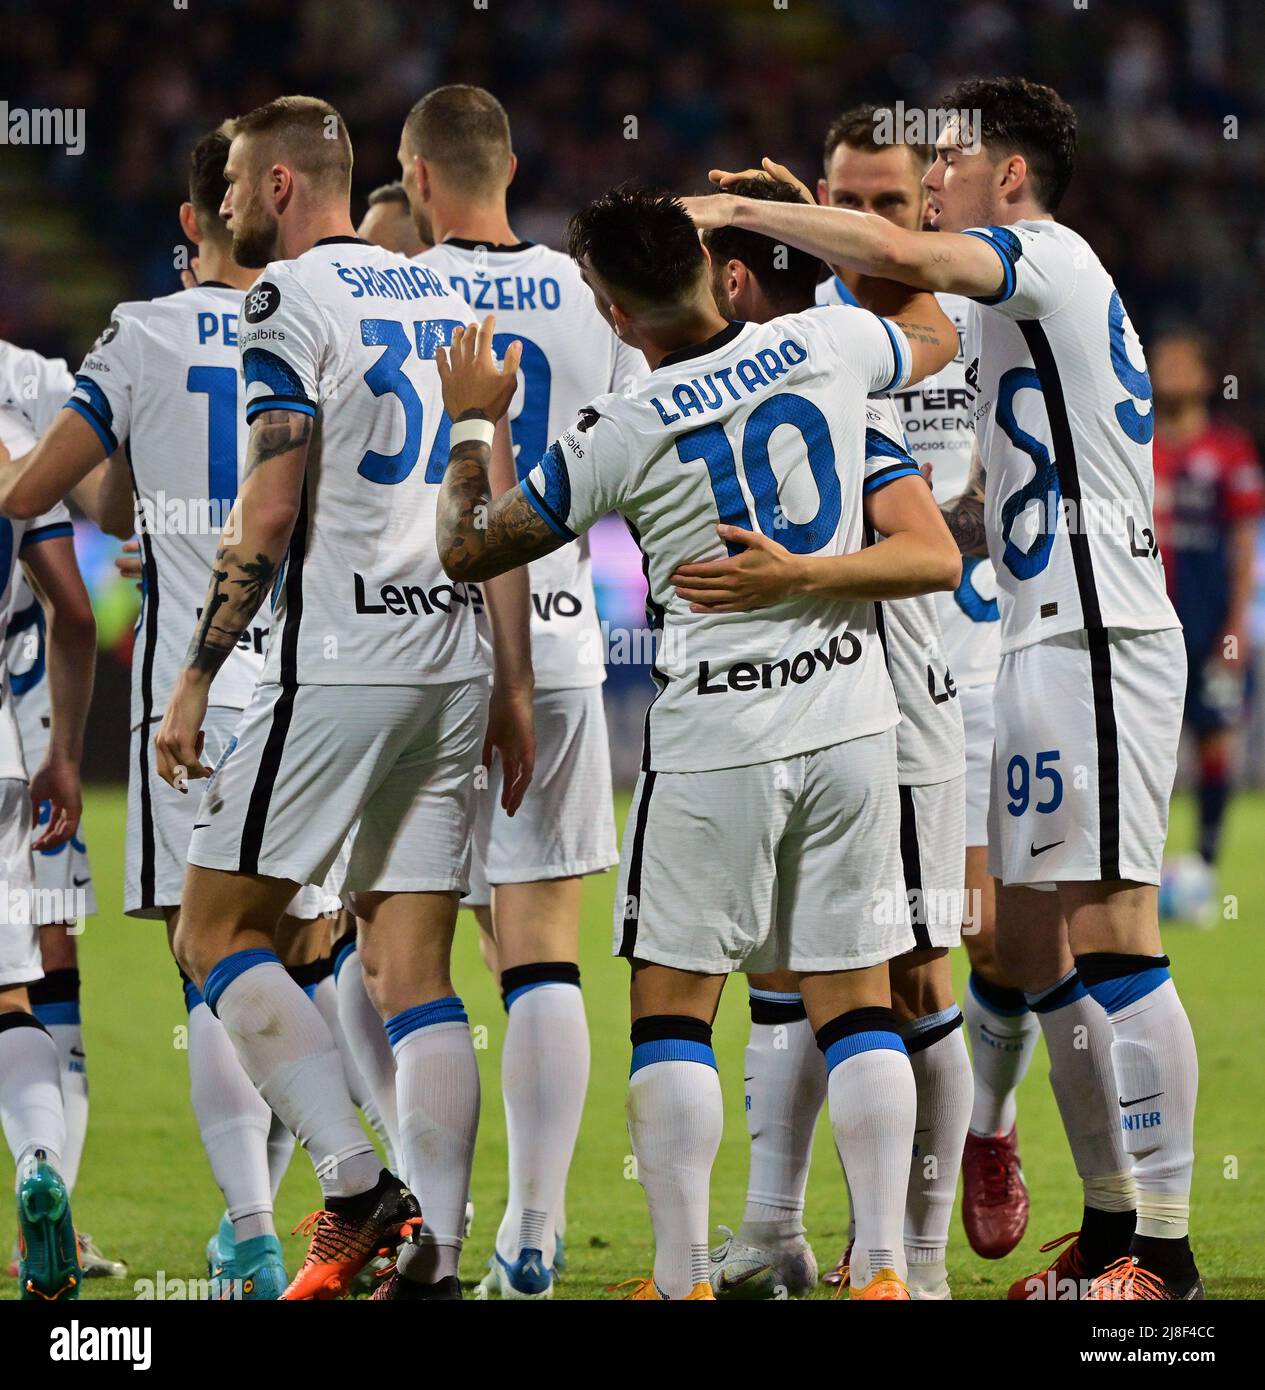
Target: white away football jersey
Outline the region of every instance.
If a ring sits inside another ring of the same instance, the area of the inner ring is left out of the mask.
[[[938,302],[957,330],[958,349],[952,362],[935,375],[893,393],[909,450],[920,465],[931,464],[931,482],[935,499],[942,506],[960,497],[966,488],[975,441],[972,413],[973,393],[965,384],[965,337],[973,306],[968,299],[943,293]],[[948,659],[959,688],[990,684],[996,679],[1000,650],[1000,614],[996,596],[996,579],[990,559],[964,556],[962,581],[954,592],[933,594]]]
[[[818,306],[849,306],[856,307],[858,303],[857,299],[837,275],[833,274],[817,285],[815,297]]]
[[[938,593],[885,601],[875,604],[886,660],[901,717],[896,733],[899,783],[910,786],[935,784],[965,773],[963,721],[957,692],[956,673],[942,637],[936,601],[945,595]],[[892,476],[921,476],[892,398],[871,400],[867,407],[866,451],[867,472],[895,464],[904,465],[902,472]]]
[[[143,562],[142,597],[132,656],[131,727],[161,718],[182,666],[203,608],[218,544],[236,496],[245,459],[246,430],[239,373],[237,334],[242,292],[228,286],[205,284],[153,300],[121,303],[81,366],[67,405],[93,425],[107,454],[124,445],[132,470]],[[244,708],[261,672],[269,634],[269,613],[262,609],[217,676],[211,697],[216,705]]]
[[[445,420],[435,351],[449,342],[453,328],[475,321],[466,304],[432,269],[353,237],[326,238],[296,259],[270,264],[247,295],[239,337],[247,397],[247,421],[278,407],[314,416],[301,511],[274,592],[274,631],[263,679],[285,683],[417,685],[465,680],[488,672],[475,627],[475,593],[442,573],[435,541],[436,502],[448,455],[446,429],[442,451],[436,447]]]
[[[864,310],[786,315],[761,325],[732,323],[704,344],[669,355],[631,395],[607,394],[586,407],[523,481],[524,492],[556,532],[570,540],[612,509],[624,516],[644,555],[650,621],[660,634],[653,673],[660,689],[647,714],[643,769],[657,771],[700,771],[774,760],[891,728],[898,717],[877,634],[873,604],[802,597],[747,614],[691,614],[668,582],[679,563],[722,557],[726,549],[714,532],[718,520],[762,531],[798,554],[844,554],[861,548],[866,395],[904,383],[910,371],[909,347],[900,331]]]
[[[1168,597],[1153,520],[1152,391],[1141,347],[1112,280],[1083,237],[1052,220],[1033,220],[969,230],[996,250],[1005,273],[1002,288],[990,301],[980,301],[971,315],[967,344],[967,387],[975,391],[974,416],[986,473],[985,513],[990,552],[997,575],[1003,652],[1070,631],[1157,630],[1180,625]]]
[[[496,314],[495,351],[499,357],[513,339],[523,342],[519,386],[509,412],[518,476],[525,476],[587,401],[647,377],[643,354],[623,344],[600,316],[573,260],[559,252],[529,242],[503,248],[452,238],[415,258],[433,269],[468,302],[478,319]],[[537,690],[592,686],[605,680],[604,649],[596,611],[588,539],[581,539],[530,564],[532,657]],[[447,458],[448,432],[445,426],[435,445]],[[481,615],[480,628],[485,642],[490,642],[490,627]]]
[[[12,520],[0,514],[0,617],[7,624],[14,607],[15,578],[20,577],[19,560],[23,551],[43,540],[56,536],[74,536],[68,510],[61,503],[35,520]],[[11,778],[25,779],[27,775],[8,662],[10,643],[0,644],[0,779]],[[0,438],[15,458],[27,453],[36,444],[35,435],[22,414],[12,407],[0,407]],[[42,760],[43,749],[33,765]],[[30,595],[29,587],[23,584],[26,593]]]
[[[0,408],[12,408],[22,416],[36,438],[42,436],[73,389],[73,378],[64,359],[49,359],[32,350],[24,349],[0,338]]]

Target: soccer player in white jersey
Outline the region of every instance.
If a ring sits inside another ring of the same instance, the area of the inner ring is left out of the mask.
[[[509,1192],[484,1290],[511,1297],[549,1297],[566,1182],[587,1089],[589,1041],[577,962],[583,875],[604,871],[617,862],[608,737],[601,692],[605,671],[587,539],[581,538],[530,565],[536,761],[532,786],[512,819],[500,808],[498,779],[480,793],[470,895],[465,899],[492,940],[502,997],[508,1016],[501,1075],[508,1135]],[[509,416],[518,473],[524,477],[584,403],[646,377],[645,358],[621,342],[600,315],[574,261],[550,248],[518,240],[509,223],[505,196],[516,169],[507,114],[492,93],[472,86],[446,86],[428,94],[411,111],[400,140],[403,183],[434,246],[418,262],[436,271],[476,311],[497,312],[497,351],[513,340],[521,342],[520,385]],[[447,460],[447,434],[436,440],[435,456]]]
[[[165,920],[170,941],[178,925],[187,853],[197,810],[195,800],[167,786],[157,774],[152,743],[157,722],[177,678],[220,532],[239,489],[247,434],[240,401],[238,327],[242,295],[258,273],[233,261],[229,235],[218,217],[229,137],[216,130],[197,143],[190,160],[189,197],[180,212],[182,231],[197,248],[201,284],[153,301],[121,304],[81,367],[71,395],[10,492],[29,508],[61,493],[110,455],[102,494],[135,487],[135,521],[141,530],[143,601],[134,646],[125,911],[136,918]],[[213,1174],[224,1196],[227,1209],[207,1254],[215,1291],[260,1300],[276,1298],[287,1283],[272,1215],[274,1197],[293,1145],[241,1066],[222,1026],[186,977],[191,1098]],[[226,661],[204,729],[207,759],[218,760],[230,742],[263,668],[269,627],[265,616],[254,624]],[[287,963],[309,960],[315,935],[324,930],[321,890],[305,886],[288,907],[282,949]]]
[[[653,1277],[635,1281],[634,1299],[708,1299],[708,1181],[721,1130],[721,1101],[710,1032],[725,976],[737,969],[802,971],[804,1003],[829,1069],[829,1112],[858,1208],[855,1297],[906,1298],[901,1223],[916,1109],[912,1073],[890,1006],[886,961],[913,944],[901,875],[894,728],[898,718],[869,600],[956,583],[959,560],[923,480],[902,478],[870,497],[870,516],[892,539],[861,550],[865,395],[940,367],[952,355],[952,328],[927,297],[905,295],[906,315],[892,322],[858,310],[783,316],[761,326],[726,321],[711,296],[708,262],[679,201],[628,185],[605,195],[572,219],[569,246],[603,315],[623,340],[644,352],[651,375],[629,394],[604,394],[585,407],[511,494],[488,505],[488,443],[517,386],[492,360],[494,319],[462,337],[441,363],[447,409],[466,437],[454,442],[439,511],[440,553],[451,576],[479,580],[557,550],[613,509],[626,519],[646,558],[651,621],[663,631],[654,672],[660,690],[647,715],[643,767],[626,831],[616,909],[614,951],[632,962],[632,1067],[627,1120],[657,1243]],[[796,553],[833,556],[831,595],[790,601],[758,616],[696,616],[672,594],[667,578],[680,563],[722,551],[726,529],[753,522],[766,532],[778,528]]]
[[[61,1174],[73,1195],[88,1124],[88,1082],[81,1013],[77,937],[56,914],[71,910],[88,917],[97,911],[90,861],[80,828],[70,840],[33,855],[35,894],[33,908],[41,918],[40,946],[44,977],[30,988],[31,1007],[55,1040],[61,1060],[67,1136]],[[5,642],[11,694],[28,772],[40,766],[47,751],[51,714],[47,673],[44,610],[20,570],[15,574]],[[37,438],[48,428],[74,387],[66,363],[0,340],[0,406],[16,409]],[[108,471],[104,463],[71,492],[80,509],[112,534],[131,529],[131,489],[119,491],[113,502],[113,523],[100,509],[112,507],[101,487]],[[83,1277],[123,1277],[127,1266],[104,1255],[83,1229],[76,1232]],[[47,821],[48,807],[36,811],[35,835]],[[9,1272],[16,1277],[19,1258],[16,1251]]]
[[[156,740],[159,771],[172,785],[212,775],[201,756],[202,730],[215,678],[274,591],[273,630],[263,677],[202,797],[191,842],[176,949],[261,1092],[303,1145],[317,1169],[325,1207],[311,1218],[309,1251],[284,1298],[337,1298],[373,1254],[404,1239],[408,1243],[377,1297],[459,1298],[457,1271],[479,1102],[478,1072],[464,1007],[452,988],[449,959],[459,895],[466,890],[472,792],[485,735],[505,763],[504,798],[514,808],[531,774],[530,660],[524,575],[487,587],[497,667],[490,720],[487,664],[475,630],[472,594],[442,576],[433,533],[437,489],[427,460],[443,416],[434,352],[471,314],[432,271],[355,238],[350,217],[351,145],[340,115],[317,98],[285,96],[233,121],[222,212],[232,233],[234,260],[264,271],[245,301],[239,336],[250,439],[242,486],[214,562],[203,611]],[[296,885],[324,879],[354,828],[343,888],[355,901],[362,966],[395,1052],[402,1180],[382,1170],[352,1105],[330,1031],[314,1002],[288,977],[275,952],[275,927]],[[507,430],[501,432],[497,464],[505,487],[514,477]]]
[[[962,1217],[972,1249],[986,1258],[1001,1258],[1017,1245],[1027,1226],[1029,1202],[1018,1154],[1015,1095],[1036,1045],[1039,1016],[1061,1030],[1080,1024],[1082,1008],[1069,1000],[1070,1014],[1047,1007],[1040,1016],[1030,1010],[1019,981],[1004,976],[994,950],[994,882],[987,868],[987,821],[992,770],[994,685],[1000,653],[996,578],[987,556],[967,555],[958,590],[933,596],[960,703],[966,738],[966,920],[963,939],[971,965],[964,1010],[974,1066],[974,1103],[963,1156]],[[911,231],[925,226],[926,195],[920,183],[933,155],[929,146],[884,142],[895,125],[890,112],[867,104],[844,112],[832,125],[825,139],[825,170],[817,189],[820,204],[875,214]],[[962,345],[953,361],[941,372],[893,395],[913,455],[929,478],[937,501],[950,506],[966,492],[975,437]],[[863,277],[842,268],[818,287],[818,302],[855,301]],[[937,298],[964,342],[970,301],[944,293]]]
[[[945,1252],[970,1101],[970,1072],[947,952],[960,938],[963,861],[963,737],[954,676],[944,652],[933,594],[876,604],[878,628],[901,719],[896,733],[902,863],[916,947],[890,963],[892,998],[917,1085],[918,1123],[906,1202],[904,1240],[912,1298],[948,1297]],[[740,1230],[712,1254],[711,1283],[719,1295],[748,1296],[752,1286],[803,1294],[816,1282],[816,1264],[803,1232],[802,1211],[815,1122],[825,1098],[826,1075],[807,1021],[797,975],[780,972],[749,977],[752,1022],[744,1069],[751,1154],[746,1206]],[[705,234],[717,307],[727,317],[757,322],[813,307],[819,263],[815,257],[732,227]],[[867,404],[865,442],[871,490],[918,472],[893,401],[875,398]],[[756,177],[736,187],[745,196],[792,202],[801,195],[793,185]],[[676,591],[683,600],[705,604],[709,591],[689,589],[689,574],[707,574],[707,566],[682,566]],[[827,1282],[848,1281],[847,1253]],[[777,1278],[751,1283],[762,1263]]]
[[[66,1180],[67,1127],[58,1047],[45,1024],[34,1014],[27,989],[43,975],[32,854],[64,845],[76,834],[81,813],[79,767],[95,662],[95,621],[76,561],[69,513],[59,504],[40,517],[14,520],[0,513],[0,614],[9,611],[12,584],[20,560],[48,602],[48,678],[51,690],[52,722],[46,755],[28,777],[0,650],[0,872],[7,909],[0,927],[0,1119],[17,1167],[18,1273],[22,1298],[32,1300],[77,1299],[82,1278]],[[5,407],[0,408],[0,459],[29,452],[35,437],[18,411]],[[47,826],[32,842],[32,807],[49,803]]]
[[[986,542],[998,576],[1002,655],[995,700],[996,738],[990,825],[990,869],[1005,885],[998,903],[998,954],[1036,1002],[1087,992],[1104,1010],[1111,1028],[1110,1071],[1104,1048],[1070,1046],[1053,1061],[1056,1096],[1086,1188],[1085,1225],[1047,1273],[1053,1288],[1085,1285],[1088,1299],[1185,1300],[1204,1295],[1187,1236],[1197,1067],[1194,1039],[1161,950],[1157,898],[1185,683],[1184,653],[1152,525],[1151,390],[1141,349],[1113,282],[1087,243],[1053,217],[1072,174],[1075,114],[1053,91],[1019,78],[965,82],[943,101],[960,115],[942,132],[926,183],[936,232],[910,231],[853,211],[699,199],[690,204],[706,225],[734,220],[864,274],[881,270],[910,285],[974,298],[966,355],[984,478],[983,504],[958,515],[966,551]],[[1053,885],[1056,892],[1005,902],[1012,891]],[[769,161],[766,173],[789,176]]]

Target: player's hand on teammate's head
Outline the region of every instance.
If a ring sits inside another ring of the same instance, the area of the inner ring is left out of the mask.
[[[678,199],[700,233],[729,225],[732,219],[735,199],[726,193],[683,197]]]
[[[46,761],[32,777],[29,786],[32,808],[33,821],[37,821],[41,805],[46,801],[51,805],[47,823],[39,835],[32,841],[32,848],[36,853],[54,849],[68,841],[78,830],[82,813],[81,787],[78,766],[71,763]]]
[[[503,362],[498,364],[493,353],[495,317],[490,315],[478,325],[455,329],[449,347],[437,350],[437,363],[442,386],[444,405],[450,419],[455,423],[469,412],[478,412],[494,423],[507,413],[518,384],[517,374],[523,345],[517,340],[510,343],[505,352]]]
[[[187,794],[189,781],[209,778],[214,770],[202,762],[204,735],[202,728],[207,706],[207,686],[190,686],[184,681],[185,672],[172,697],[155,738],[156,765],[160,776],[170,785]]]
[[[771,181],[786,183],[797,189],[802,199],[808,204],[816,206],[817,201],[810,189],[784,165],[777,163],[766,156],[762,160],[760,169],[754,168],[736,172],[713,169],[709,171],[709,180],[722,189],[727,189],[741,181],[754,178],[765,178]]]
[[[493,755],[499,755],[502,763],[501,807],[512,817],[519,807],[531,781],[534,770],[535,748],[533,693],[530,688],[511,688],[494,682],[489,705],[488,725],[482,756],[483,767],[491,768]]]
[[[690,604],[690,611],[697,613],[745,612],[775,604],[802,592],[797,558],[778,542],[760,533],[721,523],[716,528],[720,540],[745,547],[742,551],[725,559],[687,564],[678,567],[669,578],[679,598]]]
[[[134,538],[125,542],[121,553],[114,558],[114,564],[121,577],[138,581],[138,588],[144,572],[140,552],[140,543],[138,539]]]

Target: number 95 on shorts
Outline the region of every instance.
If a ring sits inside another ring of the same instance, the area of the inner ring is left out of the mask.
[[[995,690],[996,733],[989,818],[989,872],[1006,883],[1041,887],[1061,882],[1125,880],[1158,885],[1175,771],[1185,685],[1185,658],[1180,629],[1141,633],[1069,633],[1004,654]]]

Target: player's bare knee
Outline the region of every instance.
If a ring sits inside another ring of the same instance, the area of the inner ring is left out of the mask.
[[[895,959],[889,963],[891,1006],[900,1021],[909,1022],[944,1010],[954,1003],[952,975],[947,948],[933,948],[929,950],[915,950]]]

